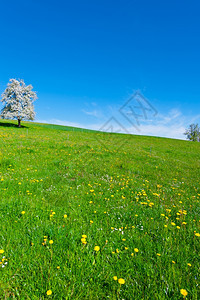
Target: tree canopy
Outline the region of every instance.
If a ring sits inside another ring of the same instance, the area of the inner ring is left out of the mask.
[[[35,116],[34,108],[33,103],[37,98],[36,92],[32,91],[33,88],[32,85],[27,85],[27,87],[22,79],[17,80],[15,79],[10,79],[4,92],[3,91],[1,102],[2,102],[4,106],[2,109],[1,113],[1,117],[4,119],[17,119],[18,121],[18,127],[21,127],[21,120],[25,119],[28,120],[33,120]]]
[[[199,142],[200,140],[200,129],[198,125],[199,124],[190,124],[188,130],[187,128],[184,134],[188,137],[186,138],[191,141],[195,141]]]

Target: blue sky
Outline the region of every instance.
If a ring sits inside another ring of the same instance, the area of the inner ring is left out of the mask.
[[[199,19],[200,9],[200,1],[189,1],[109,0],[95,0],[56,1],[22,0],[14,1],[2,1],[0,8],[0,94],[4,91],[10,78],[24,79],[25,83],[33,85],[33,90],[37,92],[38,99],[35,103],[36,119],[38,121],[97,129],[103,128],[112,117],[118,122],[118,127],[125,128],[126,132],[185,139],[183,133],[186,127],[193,122],[200,123],[200,23]],[[141,115],[137,130],[132,122],[123,116],[119,110],[129,99],[134,92],[139,90],[157,112],[155,116],[150,111],[147,118]]]

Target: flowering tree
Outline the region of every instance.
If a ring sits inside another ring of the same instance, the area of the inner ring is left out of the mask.
[[[1,117],[4,119],[17,119],[18,121],[18,127],[21,127],[21,120],[25,119],[28,120],[33,120],[35,116],[34,108],[33,103],[37,98],[36,94],[32,89],[32,85],[30,85],[26,86],[23,80],[10,79],[6,89],[5,90],[2,95],[1,103],[2,101],[4,106],[1,112]]]

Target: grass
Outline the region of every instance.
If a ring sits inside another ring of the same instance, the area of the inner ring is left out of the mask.
[[[44,126],[34,123],[24,122],[21,129],[12,126],[13,122],[0,120],[0,196],[0,299],[160,299],[200,299],[199,283],[200,221],[199,217],[200,179],[200,144],[186,141],[142,136],[88,132],[71,128],[64,129],[56,126]]]

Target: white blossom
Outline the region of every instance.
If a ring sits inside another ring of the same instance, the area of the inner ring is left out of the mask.
[[[33,103],[37,98],[36,94],[32,89],[32,85],[30,85],[26,86],[23,80],[10,79],[6,89],[5,90],[2,95],[2,97],[1,102],[2,102],[4,106],[1,112],[1,117],[4,119],[16,119],[18,120],[18,124],[20,127],[20,122],[24,119],[29,120],[33,120],[35,116],[34,108]]]

